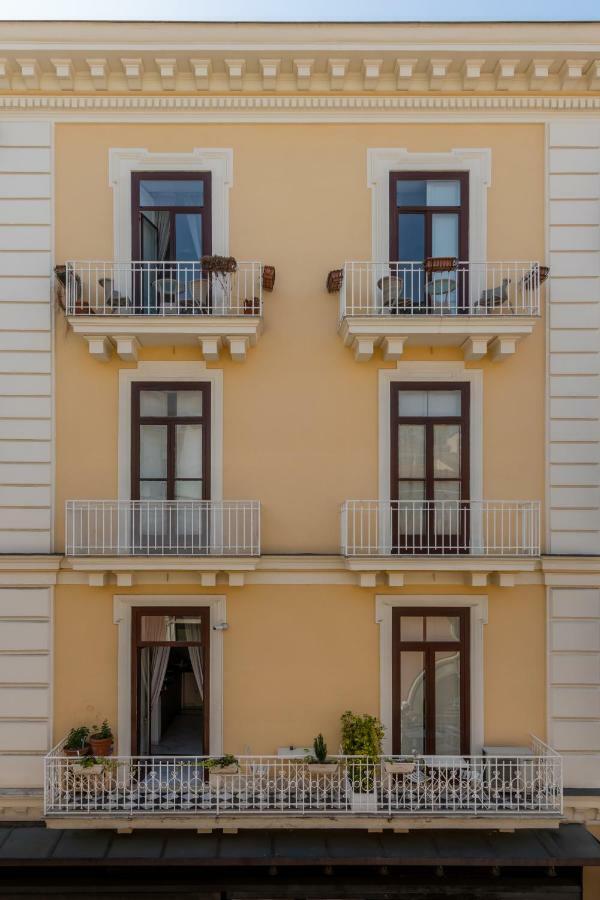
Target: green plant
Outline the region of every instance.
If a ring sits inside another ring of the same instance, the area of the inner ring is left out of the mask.
[[[216,768],[222,768],[238,764],[238,759],[233,755],[227,754],[219,758],[211,758],[204,761],[204,762],[200,764],[209,769]]]
[[[67,736],[64,746],[65,749],[74,751],[83,749],[87,744],[90,733],[90,729],[86,726],[80,726],[70,730]]]
[[[107,720],[105,719],[100,727],[96,725],[93,727],[93,731],[90,736],[94,739],[105,739],[112,738],[113,736],[112,730]]]
[[[327,760],[327,751],[329,750],[321,732],[314,738],[313,745],[314,757],[318,763],[325,763]]]
[[[82,758],[80,764],[82,768],[87,769],[91,768],[94,766],[102,763],[102,760],[96,758],[92,756],[87,756]]]
[[[366,714],[358,715],[347,710],[341,717],[342,739],[342,752],[345,756],[364,757],[363,759],[348,761],[348,772],[354,791],[367,792],[372,791],[374,784],[374,768],[375,758],[381,756],[384,728],[377,717]]]

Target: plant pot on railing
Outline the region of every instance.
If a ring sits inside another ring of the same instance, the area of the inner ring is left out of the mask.
[[[111,728],[105,719],[100,727],[95,727],[89,739],[90,748],[94,757],[108,756],[111,754],[114,740]]]
[[[221,785],[221,778],[224,776],[231,776],[238,775],[240,771],[239,763],[236,757],[230,754],[228,754],[222,757],[206,760],[203,764],[209,773],[209,783],[211,787],[219,788]]]
[[[339,768],[339,763],[334,760],[328,760],[328,752],[327,745],[321,733],[313,740],[313,755],[305,758],[308,776],[328,776],[337,775]]]
[[[243,309],[244,315],[260,315],[260,299],[256,297],[244,300]]]
[[[71,758],[85,757],[89,749],[89,739],[90,729],[86,726],[79,726],[70,729],[61,751],[64,756]]]
[[[415,761],[410,759],[404,760],[399,760],[387,759],[383,761],[383,766],[384,774],[389,775],[404,775],[411,774],[415,771],[416,765]]]

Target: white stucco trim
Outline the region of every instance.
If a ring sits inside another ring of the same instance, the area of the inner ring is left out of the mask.
[[[380,628],[380,719],[385,728],[383,747],[384,753],[392,753],[392,611],[394,607],[419,607],[425,609],[433,607],[464,607],[470,609],[470,698],[471,754],[480,754],[484,743],[484,677],[483,654],[483,627],[488,621],[488,595],[378,595],[375,599],[375,619]]]
[[[212,253],[226,255],[229,251],[229,190],[233,183],[233,150],[228,148],[196,148],[190,153],[152,153],[144,148],[109,148],[109,183],[114,193],[114,259],[127,261],[132,259],[131,234],[131,173],[139,171],[187,171],[210,172],[212,176],[211,184]]]
[[[470,386],[470,499],[483,499],[483,371],[479,369],[468,369],[463,362],[413,362],[397,362],[397,369],[379,369],[379,500],[390,500],[390,384],[396,381],[416,381],[467,382]]]
[[[178,362],[166,361],[140,361],[135,368],[119,370],[118,473],[119,500],[131,500],[131,384],[136,381],[194,381],[209,382],[211,386],[211,500],[220,500],[223,496],[223,372],[219,369],[208,369],[203,361]]]
[[[210,610],[210,650],[209,749],[210,755],[223,755],[223,684],[224,630],[215,630],[216,625],[226,622],[226,596],[186,595],[182,596],[170,595],[159,595],[113,596],[113,621],[118,627],[118,753],[129,755],[131,747],[131,637],[132,607],[174,606],[187,607],[209,606]]]
[[[406,148],[369,148],[367,152],[367,186],[372,189],[372,259],[381,261],[389,259],[389,174],[393,171],[465,171],[469,173],[469,258],[474,261],[485,261],[487,257],[487,189],[491,183],[492,148],[456,148],[446,153],[409,152]]]

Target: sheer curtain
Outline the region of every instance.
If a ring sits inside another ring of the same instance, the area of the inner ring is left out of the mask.
[[[197,646],[188,646],[188,651],[193,672],[197,687],[201,700],[204,700],[204,689],[202,648]],[[199,639],[199,625],[195,624],[185,624],[185,636],[186,640],[190,641]]]
[[[144,712],[144,726],[140,751],[149,753],[152,737],[157,737],[157,730],[156,726],[159,707],[160,694],[164,681],[171,648],[156,646],[150,648],[148,653],[142,652],[141,666],[142,696],[147,698],[147,706]],[[144,641],[167,641],[167,625],[165,616],[145,616],[143,622],[142,637]]]

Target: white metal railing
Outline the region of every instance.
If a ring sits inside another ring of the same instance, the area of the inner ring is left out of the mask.
[[[494,500],[440,501],[415,500],[407,501],[347,500],[341,506],[341,553],[346,556],[381,556],[393,554],[441,554],[445,555],[468,554],[480,556],[538,556],[540,552],[540,501],[498,501]]]
[[[536,316],[540,314],[541,285],[548,271],[536,261],[486,262],[458,262],[457,267],[446,271],[426,272],[423,264],[417,262],[363,261],[349,261],[344,264],[342,285],[340,292],[340,319],[348,316],[417,315],[449,316],[463,314],[482,316]]]
[[[533,738],[531,756],[418,756],[413,758],[391,757],[334,757],[329,770],[313,766],[302,759],[277,756],[243,756],[223,773],[206,765],[209,757],[191,756],[119,756],[89,761],[89,767],[83,766],[81,758],[65,757],[61,743],[45,757],[45,816],[84,815],[95,814],[115,816],[256,814],[325,815],[347,814],[386,816],[418,815],[527,816],[558,816],[562,814],[562,757],[542,742]]]
[[[201,262],[164,261],[68,261],[65,274],[66,315],[149,315],[153,316],[178,315],[262,315],[263,295],[262,279],[263,263],[239,261],[235,272],[219,274],[205,272]]]
[[[131,501],[109,500],[79,500],[66,502],[66,554],[70,556],[89,555],[205,555],[244,556],[260,554],[260,501],[237,501],[137,500]]]

